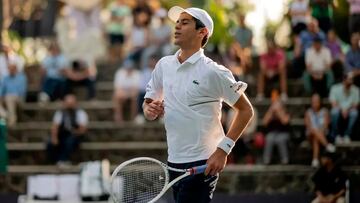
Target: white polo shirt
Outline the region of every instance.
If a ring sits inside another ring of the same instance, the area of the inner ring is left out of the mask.
[[[165,108],[164,120],[167,138],[168,148],[168,161],[174,163],[184,163],[207,159],[216,150],[218,143],[222,140],[225,135],[220,121],[221,117],[222,100],[230,105],[234,105],[246,88],[247,84],[243,82],[236,82],[230,70],[214,62],[209,58],[205,56],[202,48],[181,64],[177,58],[180,50],[174,55],[163,57],[157,64],[152,74],[151,79],[147,85],[145,98],[150,98],[154,100],[164,100]]]

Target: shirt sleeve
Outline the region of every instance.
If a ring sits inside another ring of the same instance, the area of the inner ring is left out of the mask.
[[[146,93],[144,97],[145,98],[150,98],[154,100],[160,100],[162,97],[163,85],[163,79],[161,65],[161,59],[156,65],[154,70],[152,73],[151,78],[146,87]]]
[[[336,86],[332,86],[334,87],[331,87],[329,97],[329,101],[332,102],[337,102],[336,99]]]
[[[62,118],[62,112],[60,111],[56,111],[54,116],[53,119],[53,123],[59,125],[61,124]]]
[[[220,98],[224,99],[225,102],[230,105],[233,106],[244,92],[245,91],[247,87],[247,83],[242,82],[240,81],[236,81],[233,76],[230,70],[229,70],[224,67],[217,71],[218,82],[217,85],[218,85],[217,89],[218,89]]]
[[[88,117],[87,113],[83,110],[79,110],[77,114],[77,118],[75,119],[77,119],[77,123],[80,125],[87,126],[88,124]]]

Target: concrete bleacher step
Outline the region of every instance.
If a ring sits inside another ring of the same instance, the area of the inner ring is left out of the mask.
[[[61,109],[61,102],[53,102],[45,105],[38,103],[26,103],[21,106],[19,112],[19,122],[34,121],[50,121],[53,117],[56,110]],[[113,105],[112,101],[98,101],[89,101],[79,102],[79,106],[87,112],[89,116],[89,120],[94,121],[109,121],[113,120]],[[298,98],[289,98],[285,103],[288,111],[292,118],[303,118],[304,114],[306,110],[310,105],[310,98],[304,98],[300,97]],[[263,117],[269,107],[271,103],[270,99],[265,99],[262,101],[257,101],[253,98],[249,98],[256,109],[257,109],[259,118]],[[326,100],[326,106],[328,103]]]
[[[108,159],[112,163],[119,163],[132,158],[139,157],[148,156],[152,156],[158,159],[164,160],[167,156],[167,148],[165,142],[133,143],[118,143],[86,143],[86,142],[81,145],[79,149],[72,154],[70,159],[73,164],[77,164],[86,161]],[[20,143],[13,143],[9,145],[9,165],[46,165],[51,164],[47,158],[46,146],[45,143],[32,143],[28,145]]]
[[[96,83],[97,98],[100,99],[111,100],[113,93],[113,82],[105,81],[100,81]],[[288,96],[291,97],[297,97],[305,95],[305,92],[303,86],[303,82],[300,80],[289,80],[288,83]],[[257,85],[256,81],[244,81],[248,83],[248,89],[246,90],[246,94],[251,97],[255,97],[257,92]]]
[[[166,140],[164,126],[159,121],[148,122],[144,124],[136,124],[132,122],[126,122],[122,124],[118,124],[114,122],[104,121],[91,121],[88,126],[88,131],[84,137],[85,141],[114,141],[112,142],[121,141],[162,141]],[[22,123],[18,123],[15,127],[9,129],[8,138],[8,142],[43,142],[49,140],[51,126],[51,122],[26,122]]]
[[[115,123],[110,121],[94,121],[89,123],[88,129],[89,129],[85,137],[85,140],[94,141],[161,141],[166,139],[165,134],[165,130],[163,124],[156,121],[152,122],[148,122],[144,124],[136,124],[132,122],[128,122],[121,125]],[[51,126],[51,122],[26,122],[22,123],[18,123],[18,125],[10,129],[8,135],[8,142],[28,142],[45,141],[49,139]],[[290,123],[293,131],[299,133],[303,132],[303,119],[291,119]]]

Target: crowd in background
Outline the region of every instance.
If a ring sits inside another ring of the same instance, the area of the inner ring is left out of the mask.
[[[237,27],[233,35],[233,41],[221,56],[216,56],[222,64],[232,71],[236,79],[250,82],[251,75],[258,80],[254,102],[262,102],[269,97],[271,102],[263,118],[255,118],[243,137],[238,141],[240,146],[246,149],[253,143],[259,143],[264,138],[262,162],[266,164],[272,164],[272,153],[275,146],[279,147],[280,163],[287,164],[291,162],[288,146],[291,134],[291,116],[287,110],[286,103],[289,99],[288,79],[302,79],[306,96],[311,98],[311,105],[304,113],[305,133],[313,150],[311,166],[319,167],[320,150],[335,152],[335,144],[350,143],[354,138],[353,128],[358,119],[360,72],[360,4],[358,0],[348,0],[350,6],[349,27],[349,49],[344,49],[345,42],[340,41],[334,29],[331,11],[332,2],[324,0],[293,0],[289,6],[292,46],[286,49],[277,45],[273,36],[266,36],[266,52],[259,55],[253,53],[253,32],[245,23],[246,15],[242,13],[237,14]],[[41,62],[41,85],[38,96],[38,101],[43,104],[64,99],[64,109],[58,111],[54,116],[52,134],[48,149],[52,161],[67,161],[69,157],[68,153],[74,150],[80,141],[79,136],[86,133],[87,114],[82,110],[76,114],[76,98],[73,93],[77,86],[84,86],[87,91],[87,100],[96,100],[97,59],[104,58],[110,63],[118,63],[119,67],[113,78],[113,121],[120,124],[127,120],[141,124],[145,122],[142,112],[142,105],[147,83],[158,60],[163,56],[174,53],[177,49],[172,44],[172,25],[167,22],[167,10],[163,8],[153,8],[144,0],[139,0],[131,6],[122,0],[114,0],[106,7],[110,18],[104,23],[100,17],[101,4],[97,3],[87,9],[65,4],[59,9],[55,27],[56,38],[49,43],[46,57]],[[0,60],[0,117],[7,119],[9,127],[17,126],[17,107],[24,101],[27,90],[27,82],[24,70],[24,60],[8,46],[2,45]],[[248,150],[241,150],[247,164],[259,161],[249,158]],[[228,109],[223,116],[225,130],[232,114]],[[54,155],[54,144],[67,149],[59,154]],[[59,133],[66,134],[66,139],[57,139]],[[324,100],[329,101],[329,105],[322,104]],[[125,116],[124,109],[128,109],[128,116]],[[243,160],[235,156],[233,161]]]

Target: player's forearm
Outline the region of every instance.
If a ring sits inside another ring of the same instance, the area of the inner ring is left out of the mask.
[[[226,136],[235,141],[239,138],[245,129],[254,114],[254,111],[246,95],[242,95],[239,99],[235,104],[234,107],[236,112],[233,120],[228,132]]]
[[[248,110],[238,111],[236,114],[234,119],[226,136],[230,138],[234,141],[236,141],[242,134],[246,127],[250,121],[254,114],[253,109],[251,108]]]

